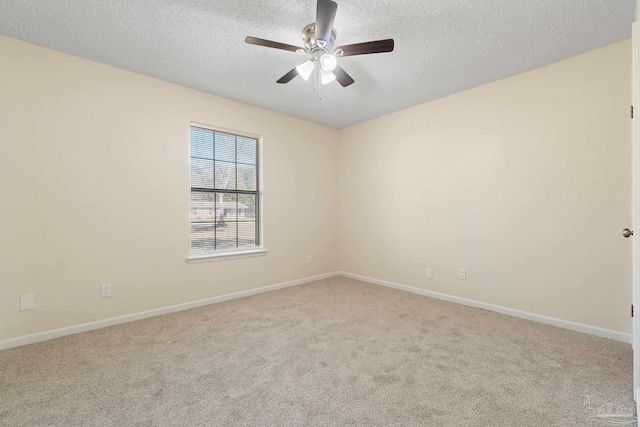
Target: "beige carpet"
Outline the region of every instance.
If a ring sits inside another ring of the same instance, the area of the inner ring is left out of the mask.
[[[632,409],[632,351],[629,345],[339,277],[305,285],[0,352],[0,426],[272,426],[540,426],[607,425],[588,421],[595,406],[610,400]]]

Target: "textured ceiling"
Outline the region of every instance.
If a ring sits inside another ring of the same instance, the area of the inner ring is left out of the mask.
[[[242,41],[248,35],[299,45],[302,28],[315,20],[316,0],[0,0],[0,34],[168,81],[334,127],[340,128],[533,69],[629,38],[635,13],[635,0],[339,0],[336,22],[337,45],[387,38],[395,38],[396,48],[393,53],[340,58],[340,64],[357,82],[344,89],[336,82],[323,87],[322,101],[315,95],[312,83],[298,77],[285,86],[274,82],[301,61],[299,54],[247,45]]]

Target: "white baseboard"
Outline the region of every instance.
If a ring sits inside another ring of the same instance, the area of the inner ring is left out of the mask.
[[[12,348],[111,326],[199,307],[271,291],[295,286],[340,275],[351,278],[429,297],[487,310],[580,332],[628,343],[632,342],[631,334],[614,331],[526,312],[422,289],[345,272],[333,272],[268,286],[180,304],[96,321],[4,340],[0,341],[0,350]]]
[[[575,331],[619,341],[630,344],[632,340],[631,334],[601,328],[560,319],[553,318],[504,307],[463,298],[440,293],[372,278],[345,272],[340,272],[340,275],[351,278],[404,291],[442,300],[491,311],[511,316],[546,324]]]
[[[31,344],[65,336],[112,326],[120,324],[190,309],[222,302],[276,290],[295,286],[315,281],[340,275],[339,273],[333,272],[277,284],[219,296],[160,308],[91,322],[18,337],[0,341],[0,350]]]

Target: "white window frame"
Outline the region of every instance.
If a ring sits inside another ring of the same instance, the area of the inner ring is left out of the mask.
[[[262,136],[241,131],[204,124],[196,122],[191,122],[188,128],[187,139],[189,141],[188,160],[189,203],[188,218],[189,224],[191,224],[191,140],[190,132],[191,127],[198,127],[214,131],[240,136],[257,140],[258,148],[258,187],[257,191],[259,208],[258,217],[260,245],[248,250],[246,249],[230,249],[220,250],[200,255],[191,253],[191,239],[189,231],[189,254],[186,258],[187,264],[194,264],[206,262],[237,259],[267,255],[264,240],[264,183],[263,140]]]

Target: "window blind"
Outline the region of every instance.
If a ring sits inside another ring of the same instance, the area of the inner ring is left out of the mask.
[[[196,126],[190,127],[191,164],[191,254],[204,254],[219,251],[245,250],[260,247],[259,154],[259,144],[257,139],[247,137]]]

